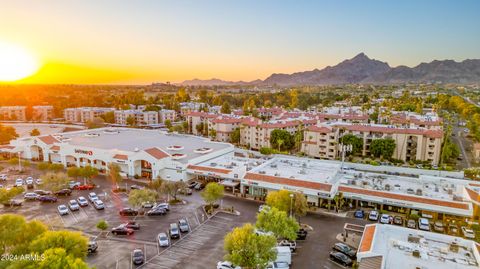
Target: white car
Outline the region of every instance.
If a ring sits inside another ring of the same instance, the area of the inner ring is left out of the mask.
[[[270,206],[263,204],[261,206],[260,204],[258,211],[259,213],[263,211],[268,212],[270,210]]]
[[[418,227],[420,230],[429,231],[430,231],[430,224],[428,219],[424,218],[419,218],[418,223]]]
[[[90,202],[94,203],[95,200],[98,200],[98,197],[96,193],[94,192],[92,192],[88,194],[88,198],[90,201]]]
[[[20,187],[24,185],[24,183],[23,179],[19,178],[18,179],[17,178],[14,186],[16,187]]]
[[[80,207],[77,201],[75,200],[70,200],[68,206],[71,211],[76,211],[80,209]]]
[[[59,205],[58,208],[57,208],[60,215],[65,215],[69,214],[69,210],[68,210],[67,206],[66,206],[62,204],[63,205]]]
[[[255,229],[254,231],[256,235],[264,235],[268,236],[269,235],[273,236],[274,235],[273,232],[269,231],[264,231],[259,229]]]
[[[33,183],[33,177],[27,177],[25,181],[26,184],[28,185],[32,185]]]
[[[35,200],[37,199],[39,195],[35,193],[31,192],[26,193],[24,195],[24,199],[27,200]]]
[[[368,218],[370,220],[374,221],[378,221],[379,215],[380,214],[376,211],[374,210],[370,212]]]
[[[98,199],[94,200],[93,204],[95,208],[95,209],[100,210],[104,209],[105,207],[103,202],[97,198]]]
[[[86,198],[82,196],[80,196],[77,200],[78,204],[83,207],[84,206],[88,206],[88,202]]]
[[[0,180],[5,181],[7,180],[7,175],[5,174],[0,174]]]
[[[464,237],[470,239],[475,239],[475,235],[473,230],[466,228],[468,227],[462,226],[461,229]]]
[[[35,181],[35,184],[40,185],[43,183],[41,179],[39,178],[38,177]]]
[[[290,267],[288,263],[286,262],[270,262],[267,266],[266,268],[269,269],[289,269]]]
[[[390,216],[387,214],[382,214],[380,218],[380,223],[385,224],[390,224]]]
[[[241,269],[241,267],[233,265],[231,262],[227,261],[220,262],[220,260],[217,264],[217,269]]]
[[[159,246],[164,247],[168,247],[170,244],[169,238],[166,233],[159,233],[157,237],[158,239]]]

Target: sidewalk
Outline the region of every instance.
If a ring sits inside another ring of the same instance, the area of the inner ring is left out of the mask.
[[[353,248],[358,249],[362,236],[358,235],[354,233],[349,233],[347,238],[345,238],[343,233],[341,233],[336,236],[336,238],[337,240],[346,244]]]

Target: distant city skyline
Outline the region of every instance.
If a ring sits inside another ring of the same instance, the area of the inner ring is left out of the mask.
[[[23,47],[36,57],[39,63],[39,72],[17,82],[31,83],[122,84],[149,84],[153,82],[178,82],[195,78],[202,79],[215,78],[234,81],[264,79],[273,73],[288,73],[323,68],[353,57],[362,51],[371,58],[387,62],[392,66],[404,65],[412,67],[424,62],[448,59],[459,61],[480,58],[480,17],[477,13],[480,8],[480,1],[378,1],[195,1],[57,1],[53,0],[35,1],[1,1],[0,18],[0,41]]]

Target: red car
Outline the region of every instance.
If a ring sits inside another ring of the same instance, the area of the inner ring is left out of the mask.
[[[76,190],[90,190],[94,189],[95,186],[94,185],[90,185],[86,184],[88,185],[78,185],[73,188]]]

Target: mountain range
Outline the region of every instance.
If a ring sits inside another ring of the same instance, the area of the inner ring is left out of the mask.
[[[459,84],[480,83],[480,59],[468,59],[461,62],[457,62],[452,60],[435,60],[429,63],[422,63],[414,67],[401,66],[395,67],[390,67],[388,63],[373,59],[371,59],[362,52],[351,59],[345,60],[334,66],[329,66],[320,70],[316,69],[309,71],[298,72],[291,74],[274,73],[264,80],[257,80],[248,82],[240,81],[234,82],[217,79],[203,80],[197,79],[184,81],[179,85],[200,86],[220,86],[243,85],[275,85],[282,86],[305,85],[330,85],[353,84],[390,84],[413,83],[455,83]]]

